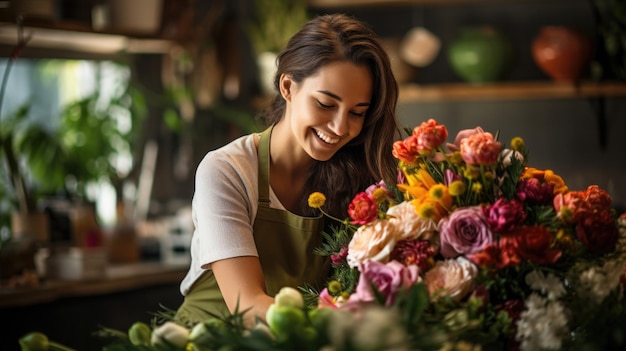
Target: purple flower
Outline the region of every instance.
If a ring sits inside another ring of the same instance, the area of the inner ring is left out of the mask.
[[[451,170],[450,169],[446,169],[444,175],[444,184],[448,186],[454,181],[457,180],[461,180],[462,178],[460,174],[455,173]]]
[[[516,226],[524,221],[526,217],[523,204],[517,200],[509,200],[502,198],[500,198],[490,205],[483,208],[483,211],[490,229],[492,232],[501,233],[511,232]]]
[[[339,252],[331,255],[331,262],[335,265],[339,265],[346,262],[346,260],[348,253],[348,245],[344,244]]]
[[[348,303],[373,302],[377,298],[372,288],[376,289],[377,293],[385,299],[385,306],[392,305],[398,292],[407,289],[420,280],[418,267],[414,265],[406,266],[396,261],[391,261],[386,264],[374,261],[366,261],[360,267],[360,277],[355,291],[350,297]]]
[[[449,217],[444,218],[439,222],[438,227],[441,238],[441,254],[446,258],[453,258],[462,255],[467,255],[480,252],[483,248],[494,241],[494,235],[489,229],[481,207],[479,206],[459,208],[452,212]]]
[[[539,179],[535,178],[531,178],[522,180],[518,183],[516,191],[516,197],[523,202],[527,202],[535,204],[547,204],[551,202],[554,197],[554,188],[552,184],[546,183],[542,183]]]

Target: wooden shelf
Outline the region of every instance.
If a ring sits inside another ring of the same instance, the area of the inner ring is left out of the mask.
[[[171,49],[173,41],[152,36],[136,35],[129,33],[103,32],[94,31],[88,26],[73,23],[51,22],[30,22],[23,25],[23,36],[32,36],[24,51],[24,56],[31,57],[52,57],[75,58],[110,57],[122,54],[161,54],[166,53]],[[18,24],[3,21],[0,25],[0,43],[3,47],[2,56],[8,56],[18,40]]]
[[[448,101],[453,100],[463,101],[480,100],[509,100],[542,99],[584,98],[601,97],[626,97],[626,82],[616,82],[604,83],[586,82],[579,84],[567,83],[528,81],[530,82],[508,82],[481,84],[454,83],[426,85],[411,84],[400,86],[399,103]]]
[[[14,289],[0,288],[0,308],[4,308],[30,305],[48,302],[63,298],[111,294],[115,292],[132,290],[157,285],[181,282],[187,271],[188,266],[175,266],[158,263],[145,262],[141,263],[112,266],[107,268],[104,276],[99,279],[71,280],[47,280],[40,287],[32,288],[18,288]]]
[[[474,4],[494,2],[502,3],[502,0],[308,0],[308,5],[313,8],[343,8],[368,6],[372,7],[379,6],[401,6],[424,5],[442,5],[465,4]],[[506,2],[516,2],[520,3],[529,2],[537,2],[540,0],[510,0]]]

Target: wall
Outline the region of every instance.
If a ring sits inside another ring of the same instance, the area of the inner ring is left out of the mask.
[[[598,184],[612,195],[615,206],[623,209],[626,205],[626,156],[622,153],[626,148],[626,98],[612,98],[605,101],[606,115],[606,147],[602,148],[598,119],[591,101],[581,98],[577,99],[537,100],[519,100],[416,102],[400,104],[398,108],[398,117],[405,126],[414,126],[429,118],[434,118],[447,126],[452,139],[460,129],[480,126],[489,131],[500,131],[500,141],[507,142],[514,136],[523,136],[530,151],[530,164],[534,167],[553,170],[564,178],[571,189],[580,190],[591,184]],[[529,47],[541,26],[554,24],[575,27],[593,39],[595,22],[590,0],[550,0],[546,1],[514,1],[508,2],[488,1],[469,4],[417,6],[395,6],[327,9],[316,12],[345,12],[367,21],[382,38],[401,38],[413,26],[424,26],[440,38],[443,47],[436,59],[430,66],[418,69],[412,83],[420,84],[462,82],[448,64],[446,53],[449,44],[464,26],[483,24],[493,25],[510,38],[515,46],[516,57],[512,69],[502,80],[509,81],[531,81],[548,80],[547,76],[535,64]]]

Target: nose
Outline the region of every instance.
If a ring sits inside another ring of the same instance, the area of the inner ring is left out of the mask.
[[[333,116],[329,124],[329,129],[338,136],[342,137],[348,134],[349,130],[349,111],[345,110],[338,110]]]

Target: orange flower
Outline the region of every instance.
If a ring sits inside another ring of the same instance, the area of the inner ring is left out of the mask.
[[[446,127],[433,119],[429,119],[429,120],[414,128],[412,135],[417,139],[417,151],[421,154],[426,154],[430,153],[440,146],[446,141],[448,134]]]
[[[462,140],[460,144],[460,151],[464,161],[468,164],[475,165],[492,165],[496,163],[500,154],[501,148],[501,143],[495,140],[491,133],[486,132],[484,133],[478,133]]]

